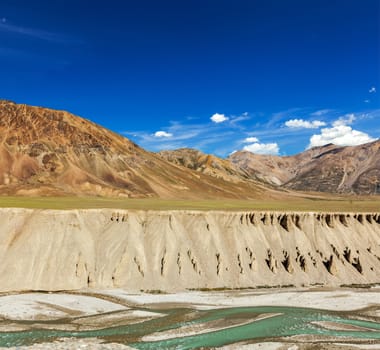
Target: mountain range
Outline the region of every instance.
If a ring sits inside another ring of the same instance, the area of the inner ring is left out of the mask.
[[[269,197],[283,196],[281,192],[267,189],[262,183],[254,180],[234,183],[191,170],[168,162],[158,155],[145,150],[126,138],[102,127],[90,121],[63,111],[25,105],[2,100],[0,104],[0,195],[47,195],[51,196],[72,195],[90,195],[139,198],[154,197],[169,199],[226,198],[247,199],[260,197],[264,194]]]
[[[245,151],[235,152],[226,159],[220,159],[193,149],[180,149],[172,151],[163,151],[158,153],[166,160],[202,173],[208,174],[217,178],[222,178],[232,182],[250,180],[254,179],[278,188],[308,192],[364,194],[380,194],[380,140],[362,145],[349,147],[341,147],[331,144],[313,148],[293,156],[286,156],[260,155]]]
[[[341,147],[331,144],[313,148],[293,156],[284,157],[256,155],[249,152],[236,152],[228,158],[234,165],[247,171],[250,176],[255,176],[269,183],[286,188],[301,191],[313,191],[335,193],[345,193],[368,194],[379,192],[380,176],[380,140],[373,142],[356,146]]]
[[[254,154],[249,152],[237,152],[224,159],[192,149],[180,149],[155,153],[146,151],[128,139],[88,120],[66,112],[14,103],[10,101],[0,100],[0,195],[90,195],[139,198],[154,197],[169,199],[269,199],[284,198],[301,195],[296,191],[314,192],[369,194],[380,193],[380,141],[353,147],[339,147],[332,144],[314,148],[293,156],[284,157]]]

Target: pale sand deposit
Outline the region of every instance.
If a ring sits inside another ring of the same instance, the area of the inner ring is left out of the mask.
[[[226,322],[224,320],[220,320],[203,323],[191,324],[181,327],[163,332],[156,332],[149,335],[143,337],[142,340],[146,342],[163,340],[189,336],[203,334],[216,331],[225,330],[231,328],[248,324],[269,318],[274,317],[281,314],[270,314],[266,315],[261,315],[255,318],[248,319],[243,321],[238,320],[232,324],[228,326],[219,326]]]
[[[297,344],[276,342],[262,342],[264,343],[246,344],[239,344],[229,345],[217,348],[217,349],[228,350],[312,350],[375,350],[379,350],[379,344],[371,344],[333,343],[322,344],[308,343]]]
[[[129,350],[133,350],[134,348],[121,344],[115,343],[104,343],[100,340],[96,338],[79,339],[73,338],[63,338],[56,341],[50,343],[46,343],[36,344],[29,346],[20,346],[7,348],[5,349],[12,350],[69,350]]]
[[[255,290],[241,291],[206,292],[198,291],[192,291],[170,294],[150,294],[146,293],[136,294],[132,294],[122,290],[111,290],[98,292],[118,298],[129,304],[134,305],[169,304],[190,304],[196,308],[201,309],[208,309],[228,307],[251,306],[289,306],[310,308],[341,311],[345,311],[361,309],[373,305],[380,305],[380,291],[376,289],[371,291],[355,290],[343,290],[325,291],[289,291],[277,290],[264,292]]]
[[[349,344],[352,348],[353,349],[370,350],[379,350],[380,346],[379,344]],[[334,345],[341,346],[346,346],[347,348],[347,344],[338,343],[334,343]]]
[[[58,294],[42,293],[26,293],[20,294],[0,296],[0,316],[8,319],[17,320],[33,320],[38,318],[53,319],[71,316],[80,316],[96,314],[128,309],[124,306],[98,298],[82,295],[78,295],[63,293]]]
[[[364,327],[357,326],[353,325],[344,324],[336,322],[326,321],[317,321],[313,322],[310,322],[323,328],[331,330],[350,331],[376,331],[376,330]]]
[[[291,344],[286,344],[284,347],[284,344],[279,342],[264,342],[266,343],[246,344],[239,344],[229,345],[218,348],[216,349],[231,350],[240,350],[238,349],[247,350],[298,350],[298,347],[295,347]]]

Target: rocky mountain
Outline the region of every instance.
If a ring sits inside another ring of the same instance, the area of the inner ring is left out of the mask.
[[[380,141],[353,147],[341,147],[330,145],[314,148],[294,156],[286,157],[257,155],[247,152],[236,152],[225,160],[193,149],[181,149],[173,151],[163,151],[157,154],[146,151],[126,138],[85,119],[73,115],[67,112],[18,104],[8,101],[0,100],[0,194],[15,195],[84,195],[173,198],[178,199],[236,198],[240,199],[259,198],[284,198],[292,195],[292,190],[367,194],[380,193]]]
[[[171,151],[162,151],[158,153],[162,158],[177,165],[186,167],[186,168],[194,170],[199,173],[203,173],[211,176],[233,182],[239,182],[246,181],[253,178],[248,172],[228,160],[219,158],[215,156],[201,152],[195,149],[186,148],[183,148]]]
[[[312,191],[330,193],[380,194],[380,140],[363,145],[348,147],[341,147],[331,144],[313,148],[293,156],[284,156],[260,155],[245,151],[235,152],[226,159],[222,159],[193,149],[180,149],[172,151],[163,151],[158,154],[166,160],[178,165],[218,178],[233,182],[259,181],[278,188],[302,191]]]
[[[341,147],[330,144],[320,147],[316,147],[296,155],[287,157],[255,155],[249,152],[237,152],[231,155],[228,159],[232,164],[248,173],[269,183],[288,188],[303,191],[315,191],[335,193],[380,194],[380,140],[357,146]]]
[[[15,195],[63,195],[67,194],[135,197],[184,198],[190,199],[211,198],[255,198],[265,196],[278,196],[275,191],[267,191],[264,186],[251,182],[231,182],[226,179],[213,177],[168,162],[158,155],[144,150],[126,138],[87,120],[73,115],[67,112],[18,104],[2,100],[0,104],[0,194]]]

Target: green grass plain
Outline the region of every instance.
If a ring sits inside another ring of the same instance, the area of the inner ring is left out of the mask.
[[[124,199],[92,197],[30,197],[0,196],[0,208],[20,208],[70,210],[71,209],[85,209],[106,208],[140,210],[248,210],[289,211],[348,212],[380,212],[380,197],[352,197],[333,199],[297,198],[290,200],[179,200],[166,200],[153,198],[147,199]]]

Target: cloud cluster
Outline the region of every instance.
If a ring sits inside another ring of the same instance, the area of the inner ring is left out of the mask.
[[[174,134],[163,131],[156,131],[154,134],[155,137],[158,138],[169,138],[173,136],[173,135]]]
[[[248,137],[242,142],[247,143],[252,143],[259,142],[259,139],[255,137]]]
[[[213,121],[215,123],[221,123],[225,121],[229,120],[229,117],[227,117],[223,114],[216,113],[214,114],[210,117],[211,121]]]
[[[325,145],[331,143],[340,146],[354,146],[374,141],[376,140],[367,134],[363,132],[354,129],[350,126],[356,118],[353,114],[350,114],[340,118],[333,123],[331,128],[323,128],[320,134],[313,135],[310,139],[309,148]]]
[[[377,87],[373,86],[369,89],[369,93],[376,93],[376,88]]]
[[[380,116],[380,110],[369,111],[357,115],[351,114],[343,115],[334,110],[323,109],[310,113],[310,109],[296,110],[292,109],[283,113],[277,113],[269,120],[261,120],[264,116],[259,113],[249,115],[245,113],[238,115],[228,115],[217,113],[207,117],[203,120],[195,119],[197,123],[188,118],[186,122],[176,121],[170,121],[168,125],[161,126],[149,131],[127,131],[122,133],[130,136],[145,148],[155,151],[166,149],[189,148],[195,148],[207,153],[212,153],[222,157],[231,153],[231,149],[242,150],[258,154],[280,155],[280,148],[282,153],[286,153],[288,145],[311,148],[331,143],[342,146],[362,144],[376,140],[365,132],[357,130],[353,125],[357,120],[363,123],[366,120],[374,120]],[[380,129],[374,128],[371,133],[377,134]],[[293,116],[297,113],[297,119]]]
[[[257,154],[263,154],[278,155],[279,151],[279,147],[277,143],[260,143],[258,138],[254,137],[248,137],[242,141],[245,143],[250,143],[250,144],[243,147],[243,150],[246,151]]]
[[[310,122],[302,119],[292,119],[285,122],[285,126],[286,126],[290,128],[298,128],[315,129],[326,125],[326,123],[322,121],[316,120]]]
[[[335,126],[333,127],[340,126],[351,125],[356,119],[355,115],[353,114],[348,114],[344,116],[339,118],[338,120],[334,121],[332,125]]]
[[[255,143],[248,145],[244,146],[243,151],[248,151],[252,153],[259,154],[264,155],[262,154],[271,155],[278,155],[279,153],[279,148],[277,143]]]

